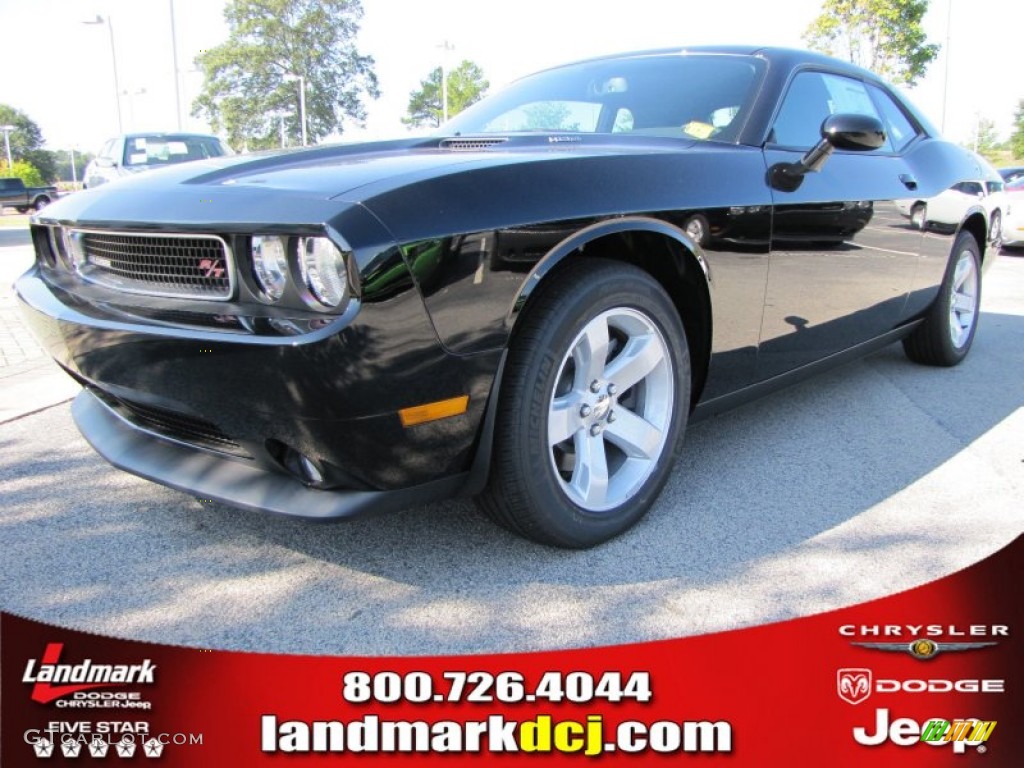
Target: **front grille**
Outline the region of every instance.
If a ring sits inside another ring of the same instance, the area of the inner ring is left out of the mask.
[[[199,418],[114,397],[108,393],[93,390],[101,399],[128,421],[144,429],[177,441],[240,457],[251,458],[250,454],[213,424]]]
[[[457,151],[475,151],[489,148],[503,144],[507,142],[508,138],[469,138],[465,139],[445,139],[440,142],[440,148]]]
[[[79,270],[82,276],[92,282],[126,292],[176,298],[227,300],[233,295],[233,262],[230,250],[222,238],[210,235],[178,235],[84,231],[69,232],[72,250],[79,250]]]

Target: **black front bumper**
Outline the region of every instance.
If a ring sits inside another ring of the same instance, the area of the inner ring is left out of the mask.
[[[87,388],[73,406],[76,422],[88,442],[115,466],[179,490],[245,508],[319,519],[337,518],[407,506],[459,493],[478,461],[483,418],[501,353],[466,356],[449,355],[439,344],[417,294],[411,292],[378,305],[364,305],[344,323],[307,337],[253,338],[187,327],[155,326],[96,304],[76,305],[74,296],[49,283],[36,267],[15,284],[23,314],[32,331],[60,365]],[[397,410],[468,393],[470,410],[461,415],[409,428],[401,425]],[[328,470],[327,487],[308,488],[280,456],[284,447],[311,458]]]
[[[344,519],[370,513],[391,511],[457,495],[466,484],[467,474],[451,475],[419,486],[390,491],[334,491],[309,488],[285,474],[266,470],[253,464],[215,455],[147,433],[126,421],[88,390],[83,390],[72,404],[72,414],[79,429],[93,448],[114,466],[157,483],[194,495],[204,501],[217,501],[244,509],[324,521]]]

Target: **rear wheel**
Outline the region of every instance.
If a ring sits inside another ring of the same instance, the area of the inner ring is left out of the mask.
[[[695,214],[686,220],[684,226],[684,230],[697,245],[704,246],[707,244],[709,232],[709,224],[707,218],[701,214]]]
[[[939,294],[922,323],[902,343],[909,358],[923,364],[942,366],[956,365],[966,357],[976,333],[981,293],[980,257],[978,243],[970,232],[961,231],[954,243],[951,258]]]
[[[992,215],[990,223],[989,236],[991,247],[997,250],[1001,247],[1002,241],[1002,229],[1001,212],[997,210]]]
[[[912,226],[918,229],[924,229],[926,221],[926,207],[924,203],[917,203],[912,208],[910,217]]]
[[[578,259],[541,287],[520,323],[509,354],[496,423],[495,450],[489,485],[478,501],[493,520],[519,534],[545,544],[571,548],[592,547],[630,528],[650,507],[663,486],[681,442],[690,400],[690,367],[685,335],[678,313],[662,287],[650,275],[634,266],[600,259]]]

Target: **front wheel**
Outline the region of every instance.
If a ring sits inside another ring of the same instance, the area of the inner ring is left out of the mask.
[[[954,242],[950,260],[938,296],[926,315],[924,320],[903,342],[904,350],[910,359],[923,364],[941,366],[954,366],[965,358],[972,344],[975,335],[980,308],[981,286],[979,247],[973,235],[966,231],[961,231]]]
[[[690,397],[690,365],[685,334],[677,310],[659,283],[636,266],[598,259],[578,259],[540,287],[515,332],[502,385],[496,424],[494,460],[488,487],[478,501],[486,513],[501,525],[540,543],[570,548],[591,547],[624,532],[646,513],[666,481],[685,427]]]
[[[33,204],[34,209],[36,212],[40,211],[44,208],[51,202],[49,198],[44,195],[36,199]]]

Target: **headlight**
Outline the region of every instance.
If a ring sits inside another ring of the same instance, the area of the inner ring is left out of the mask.
[[[323,305],[331,308],[338,307],[347,295],[347,271],[343,253],[327,237],[306,237],[300,239],[298,245],[298,257],[300,272],[305,286],[316,300]]]
[[[287,283],[288,272],[286,242],[284,238],[273,236],[256,236],[252,237],[252,256],[253,270],[258,286],[268,300],[277,301],[283,296]]]

